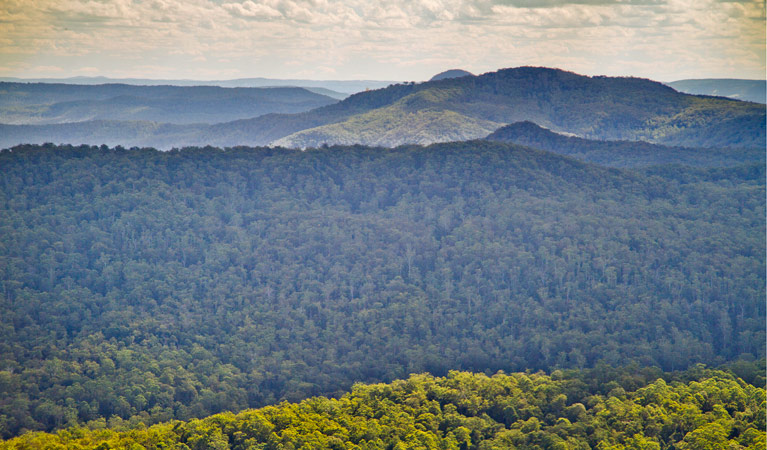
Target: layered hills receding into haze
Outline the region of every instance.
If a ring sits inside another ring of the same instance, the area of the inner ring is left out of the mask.
[[[297,79],[279,79],[258,77],[254,78],[244,78],[225,80],[156,79],[146,78],[118,78],[77,76],[66,78],[35,78],[31,79],[10,77],[0,77],[0,82],[15,82],[44,83],[80,85],[123,84],[145,86],[162,86],[166,85],[179,86],[214,86],[230,88],[277,87],[300,87],[321,93],[324,89],[329,96],[339,95],[345,97],[351,94],[369,89],[378,89],[397,82],[395,81],[369,80],[319,80]]]
[[[49,124],[81,122],[93,120],[149,121],[179,124],[204,123],[216,123],[254,117],[270,113],[296,113],[335,103],[338,99],[293,87],[265,88],[224,88],[213,86],[139,86],[124,84],[80,85],[31,83],[0,83],[0,123],[13,124]]]
[[[475,75],[455,68],[422,83],[399,83],[346,96],[316,87],[228,88],[224,87],[0,83],[0,450],[45,448],[246,449],[441,449],[764,450],[766,438],[765,406],[765,105],[683,92],[647,79],[579,75],[557,69],[522,67]]]
[[[765,0],[475,0],[447,1],[279,0],[0,0],[0,450],[767,450],[767,105],[765,81]]]
[[[23,142],[85,143],[168,148],[189,145],[277,145],[301,148],[332,144],[363,144],[389,147],[409,143],[424,144],[482,138],[499,128],[511,123],[528,120],[557,132],[564,132],[591,139],[643,140],[659,144],[695,147],[763,147],[765,143],[765,108],[761,105],[727,99],[683,94],[663,84],[640,78],[589,77],[555,69],[522,67],[478,75],[444,79],[417,84],[411,83],[392,85],[382,89],[357,93],[339,102],[297,114],[268,114],[258,117],[209,125],[177,125],[157,122],[101,120],[59,125],[23,126],[0,125],[0,146],[6,147]]]

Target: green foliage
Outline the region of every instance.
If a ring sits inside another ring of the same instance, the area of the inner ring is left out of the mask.
[[[765,390],[748,384],[724,372],[697,370],[693,373],[674,375],[695,379],[687,382],[646,379],[637,391],[603,394],[585,389],[584,381],[594,374],[573,371],[553,377],[538,373],[523,373],[486,375],[452,371],[444,378],[418,374],[389,384],[355,385],[352,391],[337,399],[316,398],[232,414],[218,414],[205,419],[170,423],[124,431],[72,428],[54,434],[32,433],[0,443],[0,449],[66,448],[137,449],[425,449],[571,449],[658,450],[662,448],[677,448],[681,450],[748,449],[765,448],[764,420]],[[580,410],[576,416],[564,417],[573,408]],[[621,378],[607,380],[617,384]]]
[[[640,173],[601,168],[556,155],[507,144],[476,141],[388,150],[339,146],[304,152],[273,148],[189,149],[164,153],[149,149],[24,146],[0,154],[0,430],[5,438],[30,430],[53,430],[80,424],[118,430],[321,395],[337,395],[357,381],[386,381],[425,371],[441,376],[451,369],[483,371],[595,367],[600,363],[652,365],[675,371],[700,362],[715,365],[734,360],[752,361],[765,356],[764,165],[721,169],[658,168]],[[573,427],[592,407],[593,398],[551,395],[556,412],[510,403],[492,413],[500,421],[521,422],[498,442],[516,442],[517,434],[547,426]],[[642,384],[626,374],[617,385],[597,372],[593,380],[619,401]],[[457,421],[452,434],[456,446],[476,445],[475,422]],[[488,405],[453,392],[458,413],[480,414]],[[431,446],[425,432],[439,422],[425,414],[409,439]],[[731,370],[755,383],[765,380],[746,362],[732,364]],[[210,434],[208,444],[218,446],[219,435]],[[416,406],[425,400],[417,396],[407,399]],[[544,445],[573,445],[564,439]]]
[[[302,148],[320,145],[317,143],[328,143],[350,145],[357,143],[380,146],[392,147],[405,142],[420,144],[449,141],[461,141],[480,138],[497,128],[499,124],[466,116],[450,111],[440,111],[420,110],[410,113],[399,104],[389,107],[377,109],[367,113],[356,115],[342,122],[305,130],[275,141],[275,145]],[[407,137],[403,139],[403,129],[407,129]]]

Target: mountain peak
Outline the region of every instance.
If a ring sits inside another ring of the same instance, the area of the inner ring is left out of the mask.
[[[499,128],[485,138],[489,140],[500,141],[507,141],[512,142],[521,137],[529,138],[534,137],[541,139],[560,139],[579,138],[579,136],[573,133],[552,130],[548,128],[541,126],[534,122],[526,120],[512,123]]]
[[[467,71],[459,69],[452,69],[440,73],[432,77],[429,81],[435,81],[444,79],[464,77],[465,76],[474,76],[473,74]]]
[[[532,133],[537,135],[541,134],[546,135],[559,135],[531,121],[526,120],[517,122],[501,127],[488,136],[487,139],[492,140],[509,140],[517,136],[522,135],[528,136]]]

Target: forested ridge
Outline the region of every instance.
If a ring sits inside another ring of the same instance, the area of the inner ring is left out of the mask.
[[[573,157],[577,159],[610,167],[633,168],[675,164],[698,167],[717,167],[734,166],[747,163],[765,161],[765,153],[763,148],[742,149],[706,148],[692,148],[667,146],[641,141],[614,141],[592,140],[559,134],[526,120],[499,128],[487,136],[488,140],[514,143]]]
[[[698,147],[765,147],[765,113],[763,105],[720,98],[686,95],[652,80],[629,77],[585,76],[563,70],[541,67],[518,67],[495,71],[477,76],[445,79],[416,84],[391,86],[380,90],[355,94],[344,101],[302,114],[306,118],[314,117],[324,120],[286,134],[273,143],[294,147],[312,147],[326,143],[394,146],[407,143],[428,143],[481,138],[503,125],[528,120],[556,131],[571,133],[590,139],[608,139],[641,140],[664,144]],[[250,123],[258,127],[262,120],[256,119]]]
[[[339,395],[357,381],[388,381],[419,372],[554,370],[630,363],[679,371],[697,363],[716,365],[739,359],[754,360],[765,356],[765,169],[763,163],[716,169],[658,168],[636,171],[609,169],[550,153],[504,143],[471,141],[387,149],[352,146],[297,151],[278,148],[190,148],[168,152],[117,147],[21,146],[0,152],[0,432],[5,439],[27,430],[49,430],[100,420],[114,426],[185,419],[321,395]]]
[[[177,449],[182,450],[299,449],[431,449],[620,450],[700,449],[760,450],[765,448],[765,388],[747,383],[728,372],[714,371],[698,367],[683,373],[662,373],[655,369],[628,368],[621,371],[603,367],[587,371],[556,371],[549,375],[541,373],[520,373],[487,375],[453,371],[440,379],[424,373],[388,384],[355,385],[351,392],[337,399],[313,398],[297,403],[286,403],[234,414],[228,413],[186,422],[172,422],[148,427],[141,423],[131,429],[123,425],[105,429],[103,420],[86,428],[71,428],[54,434],[32,433],[0,444],[0,449],[64,448],[69,449]],[[762,376],[764,366],[751,368]]]

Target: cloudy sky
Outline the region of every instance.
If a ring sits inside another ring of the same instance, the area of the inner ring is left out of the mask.
[[[525,65],[556,67],[590,75],[633,75],[665,81],[688,78],[725,77],[764,79],[765,75],[765,0],[277,0],[0,0],[0,76],[43,77],[95,76],[156,78],[221,79],[248,77],[332,79],[423,80],[444,69],[461,68],[477,73]]]

